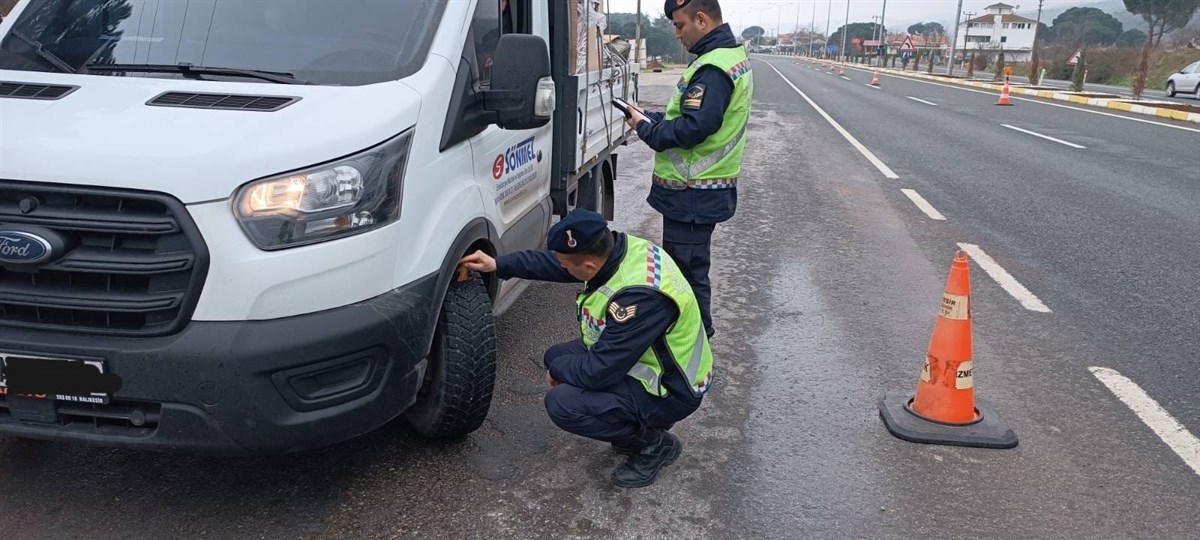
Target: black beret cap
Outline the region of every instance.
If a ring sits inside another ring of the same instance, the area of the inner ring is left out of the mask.
[[[683,7],[687,5],[692,0],[665,0],[664,10],[666,18],[671,19],[675,10]]]
[[[608,223],[602,216],[595,212],[581,208],[577,208],[569,213],[549,230],[547,241],[547,248],[558,253],[569,254],[578,253],[590,247],[599,240],[601,236],[608,233]]]

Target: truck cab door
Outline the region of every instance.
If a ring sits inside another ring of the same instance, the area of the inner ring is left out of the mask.
[[[538,128],[523,130],[506,130],[492,124],[471,139],[475,176],[484,198],[484,206],[501,236],[500,249],[505,253],[542,247],[550,218],[551,162],[553,123]],[[479,72],[478,85],[485,89],[490,87],[490,67],[501,33],[508,28],[514,33],[539,35],[548,41],[548,17],[545,6],[531,0],[479,0],[472,23]]]

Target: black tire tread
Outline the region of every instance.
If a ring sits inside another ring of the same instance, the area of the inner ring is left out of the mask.
[[[444,386],[432,405],[435,410],[424,425],[412,424],[423,437],[434,439],[460,438],[478,429],[486,419],[492,399],[495,381],[497,356],[494,322],[490,300],[483,283],[477,277],[465,282],[451,284],[444,301],[441,314],[445,324],[445,357],[439,368],[445,372],[438,378]]]

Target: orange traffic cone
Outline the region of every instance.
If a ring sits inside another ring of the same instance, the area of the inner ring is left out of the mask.
[[[970,303],[969,269],[966,255],[960,252],[954,259],[928,349],[926,362],[921,372],[912,408],[916,414],[926,419],[947,424],[964,424],[976,421],[977,415],[974,406],[974,397]]]
[[[839,75],[841,76],[845,76],[846,72],[845,71],[845,61],[841,61],[843,62],[840,64]]]
[[[880,86],[880,82],[878,69],[876,69],[873,73],[873,77],[871,83],[870,81],[870,85],[875,86]]]
[[[917,386],[915,395],[911,400],[899,392],[888,392],[880,404],[880,413],[887,428],[895,436],[912,442],[992,448],[1012,448],[1018,445],[1017,437],[1007,426],[998,413],[982,400],[976,401],[974,390],[970,293],[968,256],[960,251],[955,255]]]
[[[1013,104],[1010,99],[1009,83],[1009,79],[1006,75],[1004,84],[998,103],[995,105],[1008,106],[1012,106]]]

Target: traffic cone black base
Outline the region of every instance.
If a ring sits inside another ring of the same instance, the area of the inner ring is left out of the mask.
[[[1015,448],[1018,444],[1017,436],[1007,425],[998,412],[982,399],[976,398],[975,405],[980,417],[977,421],[964,425],[953,425],[932,421],[921,417],[912,411],[909,405],[911,398],[900,392],[888,392],[879,404],[881,418],[890,433],[899,438],[910,442],[940,445],[1002,449]]]

